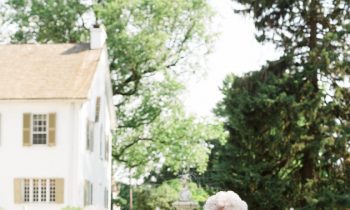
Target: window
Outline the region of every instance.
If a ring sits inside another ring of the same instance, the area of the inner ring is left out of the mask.
[[[47,200],[47,192],[46,194],[47,190],[47,184],[46,179],[41,179],[41,200],[42,202],[46,202]]]
[[[41,145],[54,146],[56,145],[56,113],[38,114],[27,113],[23,113],[23,146]]]
[[[57,192],[57,184],[56,179],[40,179],[36,178],[34,179],[23,179],[22,182],[22,191],[17,193],[22,194],[23,198],[22,201],[25,203],[46,203],[50,202],[52,203],[56,202]],[[62,190],[62,195],[60,196],[63,196],[63,192]]]
[[[100,140],[99,138],[100,144],[100,159],[103,160],[104,156],[104,151],[102,150],[106,149],[104,147],[104,131],[103,126],[101,123],[100,130]]]
[[[37,179],[33,179],[33,202],[39,202],[39,180]]]
[[[92,205],[93,203],[93,184],[89,181],[85,181],[84,190],[84,204],[85,206]]]
[[[87,150],[92,152],[94,147],[94,122],[87,120],[86,137],[86,148]]]
[[[104,195],[104,205],[106,209],[108,209],[109,199],[109,193],[107,188],[105,188]]]
[[[30,181],[29,179],[25,179],[24,182],[24,202],[30,202]]]
[[[100,117],[100,112],[101,98],[99,97],[96,98],[95,113],[95,122],[98,122]]]
[[[55,202],[56,200],[55,201],[56,195],[56,184],[54,179],[50,179],[50,202]]]
[[[109,161],[109,136],[107,135],[105,135],[105,160],[108,161]]]
[[[32,140],[32,144],[47,144],[48,129],[47,128],[48,123],[47,122],[47,115],[45,114],[33,114],[33,120],[32,133],[33,131]]]

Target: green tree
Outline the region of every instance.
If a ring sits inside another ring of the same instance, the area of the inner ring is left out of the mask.
[[[11,38],[12,42],[17,43],[37,42],[42,43],[54,42],[58,43],[87,41],[88,29],[84,23],[83,15],[89,11],[91,7],[83,4],[78,0],[63,1],[61,0],[57,1],[51,0],[46,1],[40,0],[9,0],[5,2],[11,11],[12,10],[7,19],[17,29]]]
[[[163,110],[163,112],[152,124],[140,127],[127,137],[131,138],[116,143],[113,155],[115,160],[124,163],[125,167],[131,169],[135,168],[134,174],[136,178],[155,171],[160,167],[164,167],[166,170],[176,174],[187,172],[194,169],[200,173],[204,172],[207,166],[208,159],[210,152],[210,145],[212,140],[217,140],[224,141],[225,135],[222,124],[218,122],[216,123],[206,121],[190,115],[186,115],[181,106],[175,106],[170,109]],[[120,129],[117,133],[122,133],[127,131]]]
[[[181,180],[177,179],[173,179],[164,182],[158,185],[152,184],[147,184],[140,186],[136,187],[134,193],[135,198],[134,203],[134,209],[153,210],[157,207],[164,210],[172,210],[172,203],[179,199],[179,195],[182,188]],[[204,203],[209,196],[205,190],[196,184],[192,182],[189,183],[189,188],[192,194],[192,199],[200,203],[200,207]],[[121,190],[121,196],[128,198],[129,194],[129,185],[122,185]],[[122,209],[128,210],[129,208],[128,203],[124,202],[121,204]]]
[[[218,146],[213,153],[207,178],[216,187],[232,189],[242,195],[252,209],[288,209],[292,207],[300,209],[344,209],[349,207],[350,195],[349,174],[350,166],[349,141],[350,93],[346,81],[350,74],[349,52],[350,22],[350,5],[349,1],[295,0],[258,1],[238,0],[244,8],[238,12],[252,15],[258,32],[257,39],[261,42],[272,42],[284,53],[278,61],[270,62],[259,71],[250,73],[241,77],[229,76],[224,83],[223,92],[225,97],[216,110],[217,114],[225,119],[226,128],[230,134],[228,144],[222,147]]]
[[[196,70],[195,66],[200,63],[200,59],[206,54],[212,37],[208,32],[208,26],[212,13],[206,0],[196,0],[192,1],[182,0],[171,1],[163,0],[116,0],[94,1],[95,5],[88,5],[79,0],[64,1],[48,0],[8,0],[7,5],[12,9],[8,20],[18,30],[12,37],[12,42],[17,43],[37,42],[41,43],[58,42],[88,42],[88,29],[93,24],[104,24],[108,36],[107,43],[110,62],[110,67],[113,79],[113,91],[118,102],[117,107],[118,130],[113,154],[117,161],[121,161],[130,167],[141,167],[140,172],[145,170],[144,164],[138,164],[147,161],[147,167],[159,159],[160,152],[156,150],[163,151],[162,155],[171,155],[165,152],[164,146],[172,146],[167,139],[165,145],[156,140],[151,141],[144,139],[150,135],[144,135],[147,130],[153,130],[152,140],[156,133],[154,124],[159,125],[159,119],[162,113],[171,109],[178,103],[178,95],[183,90],[182,81]],[[183,138],[172,139],[177,142],[173,147],[180,145]],[[205,167],[200,163],[200,171]],[[180,166],[173,165],[176,171]],[[207,149],[201,151],[207,153]]]

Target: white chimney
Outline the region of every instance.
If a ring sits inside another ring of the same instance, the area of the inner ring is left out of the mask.
[[[95,24],[90,30],[90,49],[99,49],[103,47],[105,43],[107,37],[104,26],[102,25],[95,26]]]

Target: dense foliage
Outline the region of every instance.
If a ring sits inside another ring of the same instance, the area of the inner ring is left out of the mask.
[[[162,166],[168,170],[176,174],[194,169],[201,173],[205,171],[210,153],[210,145],[212,140],[217,140],[224,141],[225,137],[225,133],[223,130],[223,126],[219,123],[208,122],[203,119],[197,119],[196,117],[186,115],[182,108],[175,106],[175,108],[167,110],[158,117],[152,124],[152,126],[143,127],[143,130],[136,129],[129,136],[130,139],[124,139],[125,142],[117,142],[113,155],[115,160],[125,164],[129,168],[137,167],[134,175],[138,177],[153,171],[159,171],[159,167]],[[117,133],[122,132],[117,130]],[[136,148],[132,146],[137,145]]]
[[[179,195],[182,188],[181,180],[177,179],[172,179],[158,185],[150,184],[134,187],[134,195],[135,199],[133,203],[133,209],[152,210],[156,209],[157,207],[163,210],[172,210],[172,203],[179,199]],[[192,199],[198,202],[201,207],[208,197],[209,197],[205,190],[200,187],[194,183],[189,183],[189,188],[192,194]],[[124,198],[129,198],[129,185],[122,185],[121,190],[121,196]],[[124,199],[119,201],[121,208],[125,210],[129,209],[128,199]]]
[[[257,39],[262,42],[272,42],[284,52],[279,60],[270,62],[259,71],[250,73],[241,77],[227,76],[222,91],[225,96],[215,112],[225,120],[226,128],[230,135],[227,145],[222,147],[217,146],[212,155],[209,170],[205,177],[206,182],[213,187],[232,189],[239,193],[248,203],[250,209],[288,209],[292,207],[299,209],[344,209],[350,207],[350,92],[349,87],[350,65],[350,2],[341,0],[330,1],[316,0],[290,0],[260,1],[238,0],[245,8],[239,12],[252,15],[258,30]]]

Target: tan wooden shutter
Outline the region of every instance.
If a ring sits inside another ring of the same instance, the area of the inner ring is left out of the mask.
[[[55,185],[56,189],[55,196],[55,201],[57,204],[61,204],[64,203],[64,179],[58,178],[60,179],[55,179]]]
[[[23,198],[22,193],[23,193],[22,191],[23,187],[22,182],[23,184],[23,179],[19,179],[18,178],[14,179],[14,203],[17,204],[23,203]]]
[[[31,146],[31,114],[29,113],[24,113],[23,116],[23,146]]]
[[[49,113],[49,129],[48,142],[48,146],[55,146],[56,144],[56,113]]]
[[[95,118],[95,122],[98,122],[99,121],[100,111],[100,107],[101,99],[102,98],[98,97],[96,99],[96,103]]]

